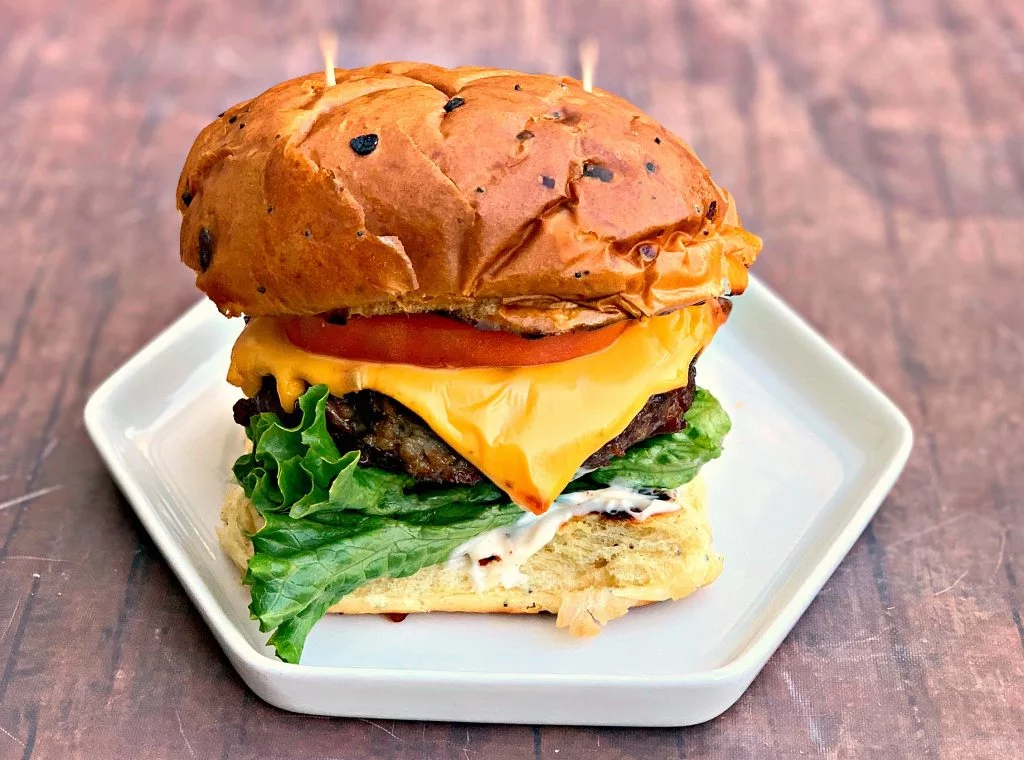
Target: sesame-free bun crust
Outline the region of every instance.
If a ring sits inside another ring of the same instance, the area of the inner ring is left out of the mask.
[[[761,241],[740,228],[731,195],[717,187],[690,147],[627,101],[602,90],[586,93],[575,79],[474,67],[450,69],[415,63],[389,63],[336,72],[337,85],[326,88],[322,72],[290,80],[226,111],[200,133],[188,156],[177,187],[182,260],[197,273],[197,284],[227,315],[303,315],[342,309],[364,314],[447,309],[507,329],[540,334],[659,313],[717,296],[742,292]]]
[[[327,611],[334,613],[357,614],[385,613],[460,612],[528,614],[546,612],[558,615],[556,623],[577,635],[594,635],[610,620],[624,615],[630,608],[664,600],[679,599],[714,581],[722,570],[722,559],[712,548],[711,533],[706,514],[704,486],[699,478],[678,490],[679,510],[637,522],[608,519],[594,514],[576,518],[562,526],[553,540],[530,558],[521,568],[528,581],[524,586],[476,591],[465,568],[450,568],[443,564],[427,567],[406,578],[374,580],[348,594]],[[253,551],[249,537],[262,523],[242,489],[234,486],[224,501],[218,533],[224,551],[242,571]]]

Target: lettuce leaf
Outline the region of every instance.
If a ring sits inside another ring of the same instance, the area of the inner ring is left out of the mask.
[[[295,519],[281,513],[265,514],[266,524],[252,538],[254,553],[243,581],[251,587],[252,598],[250,610],[264,632],[275,630],[269,641],[283,661],[298,663],[308,631],[337,600],[374,578],[405,578],[422,568],[445,561],[456,546],[485,531],[511,523],[521,516],[522,510],[508,502],[483,506],[462,502],[445,505],[399,517],[364,514],[354,510],[321,511],[309,518]]]
[[[588,474],[590,479],[603,484],[620,484],[636,488],[677,488],[695,478],[703,465],[721,455],[723,439],[731,429],[731,421],[715,397],[704,389],[698,387],[693,403],[684,416],[688,426],[676,433],[656,436],[633,446],[622,456],[614,459],[605,466]]]
[[[308,630],[344,595],[374,578],[401,578],[444,561],[459,544],[483,532],[514,522],[523,512],[491,483],[447,488],[421,488],[411,476],[360,466],[358,451],[341,455],[327,430],[325,412],[328,389],[323,385],[310,388],[298,401],[302,419],[292,428],[272,414],[255,415],[246,430],[254,448],[235,462],[233,473],[266,524],[251,537],[254,551],[243,582],[251,588],[250,611],[264,632],[274,631],[269,641],[283,661],[298,662]]]
[[[339,452],[327,429],[325,407],[329,392],[325,385],[312,386],[299,399],[300,421],[290,428],[272,413],[254,415],[246,431],[254,447],[235,462],[233,473],[266,524],[251,537],[254,551],[243,581],[251,590],[250,612],[263,632],[273,631],[269,641],[284,662],[298,662],[309,631],[334,603],[360,586],[376,578],[402,578],[445,560],[458,545],[481,533],[516,522],[523,512],[489,481],[472,486],[422,487],[410,476],[359,465],[359,452]],[[655,437],[634,447],[605,466],[573,482],[566,491],[616,484],[650,488],[674,488],[692,479],[703,464],[720,455],[722,439],[729,429],[729,419],[712,395],[700,388],[686,418],[689,426],[679,433]]]

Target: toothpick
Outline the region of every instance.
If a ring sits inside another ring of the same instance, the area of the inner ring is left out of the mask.
[[[337,48],[337,37],[333,32],[323,31],[319,35],[319,46],[324,59],[325,69],[325,78],[326,86],[332,87],[336,84],[335,67],[335,56]]]
[[[587,38],[580,44],[578,53],[582,75],[582,85],[584,90],[589,93],[592,92],[594,74],[598,59],[599,47],[597,41],[592,38]]]

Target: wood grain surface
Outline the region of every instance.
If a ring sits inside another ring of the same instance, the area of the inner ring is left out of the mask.
[[[0,624],[0,758],[129,757],[545,758],[838,757],[1012,758],[1024,756],[1024,311],[1024,4],[1016,0],[783,0],[579,2],[284,2],[2,0],[0,4]],[[179,261],[173,185],[195,133],[225,107],[282,79],[320,67],[315,32],[328,25],[339,33],[340,66],[401,57],[578,74],[576,46],[587,35],[601,41],[598,83],[637,102],[691,142],[720,182],[734,191],[746,221],[767,243],[756,271],[897,401],[914,424],[918,439],[905,474],[852,552],[740,702],[719,720],[687,730],[541,728],[305,718],[260,703],[242,684],[106,472],[83,429],[81,409],[90,390],[198,297]]]

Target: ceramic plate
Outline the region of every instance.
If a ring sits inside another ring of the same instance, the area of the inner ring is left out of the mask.
[[[912,433],[907,420],[889,400],[765,287],[754,281],[699,364],[698,381],[717,395],[734,420],[723,457],[705,467],[716,548],[725,556],[725,569],[718,582],[686,599],[633,610],[594,639],[578,640],[555,627],[551,617],[455,614],[412,615],[399,625],[381,616],[329,616],[308,637],[301,665],[277,661],[247,611],[248,593],[215,539],[219,507],[244,438],[229,409],[240,393],[224,381],[231,346],[242,321],[223,319],[208,301],[198,304],[136,355],[93,394],[84,412],[88,430],[118,483],[242,678],[262,699],[287,710],[325,715],[456,721],[653,726],[695,724],[718,716],[739,698],[849,550],[898,476],[911,449]]]

